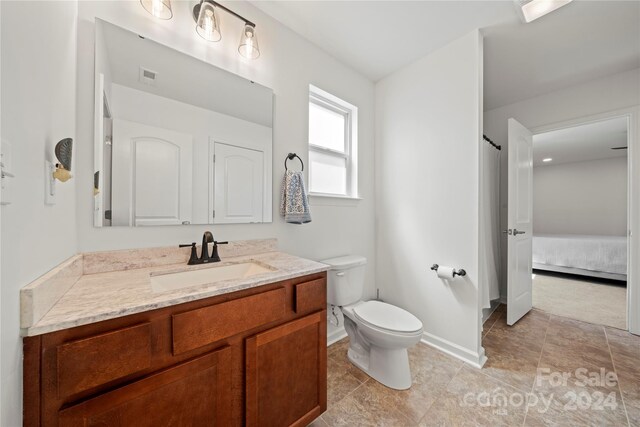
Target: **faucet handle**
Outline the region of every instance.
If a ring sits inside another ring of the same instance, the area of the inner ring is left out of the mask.
[[[191,251],[190,258],[188,262],[188,265],[198,264],[198,260],[196,248],[196,242],[192,242],[191,244],[180,244],[179,247],[182,248],[187,247],[191,247]]]
[[[221,242],[215,241],[214,239],[213,246],[213,252],[211,258],[213,263],[214,262],[220,262],[221,260],[218,253],[218,245],[224,245],[229,243],[227,241]]]

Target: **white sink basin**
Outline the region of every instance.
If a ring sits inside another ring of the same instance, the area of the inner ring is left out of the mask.
[[[242,279],[261,274],[274,271],[274,269],[255,262],[247,262],[243,263],[233,264],[206,268],[162,274],[152,274],[150,279],[153,292],[166,292],[200,285],[213,284],[223,281]]]

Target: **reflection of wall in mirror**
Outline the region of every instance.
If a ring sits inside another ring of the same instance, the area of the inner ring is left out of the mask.
[[[192,164],[192,191],[191,196],[192,204],[190,224],[203,224],[210,223],[210,169],[209,142],[211,138],[232,145],[270,153],[272,136],[272,128],[236,118],[170,99],[148,93],[117,84],[112,84],[111,91],[112,96],[111,105],[114,119],[121,119],[177,132],[187,133],[193,137]],[[114,210],[113,214],[116,215],[116,195],[122,182],[116,178],[114,173],[113,186]],[[114,220],[113,225],[126,225],[129,223]],[[118,136],[114,134],[114,147],[118,142]]]

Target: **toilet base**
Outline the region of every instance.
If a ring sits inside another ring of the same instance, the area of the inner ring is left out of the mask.
[[[379,348],[370,344],[368,355],[356,349],[349,348],[348,355],[348,359],[357,367],[377,381],[390,388],[398,390],[405,390],[411,387],[412,381],[407,350],[403,348],[399,349]]]

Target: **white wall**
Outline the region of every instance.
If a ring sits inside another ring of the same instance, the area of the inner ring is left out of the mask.
[[[477,285],[478,281],[479,163],[479,143],[481,135],[482,75],[482,41],[478,32],[473,32],[378,82],[376,86],[376,162],[377,264],[377,283],[382,290],[381,297],[414,313],[423,321],[427,340],[477,363],[480,357],[480,315]],[[449,283],[440,280],[429,268],[433,263],[466,269],[467,276]]]
[[[507,134],[507,119],[514,118],[530,129],[552,126],[557,123],[581,119],[623,109],[636,108],[640,103],[640,68],[630,71],[613,75],[583,84],[573,86],[551,93],[484,112],[484,133],[502,147],[501,214],[501,229],[507,229],[507,161],[508,157]],[[506,236],[502,235],[502,255],[501,296],[506,299],[506,253],[507,245]],[[636,138],[640,138],[640,129],[633,128],[629,131],[636,134]],[[640,156],[630,159],[631,163],[640,165]],[[640,206],[634,207],[634,201],[631,207],[637,211]],[[636,221],[632,215],[631,222]]]
[[[19,324],[19,289],[76,252],[77,235],[76,225],[75,189],[77,178],[57,185],[57,203],[53,206],[44,206],[44,159],[53,160],[53,149],[56,142],[65,137],[73,137],[76,147],[86,142],[75,138],[76,72],[76,32],[77,4],[73,2],[15,2],[3,1],[1,5],[1,54],[2,58],[1,83],[1,137],[12,144],[14,178],[9,185],[13,204],[2,207],[2,222],[1,331],[2,349],[0,375],[1,413],[0,426],[11,427],[22,425],[22,351]],[[72,170],[74,174],[78,163],[76,158]]]
[[[627,226],[627,156],[607,159],[535,166],[533,170],[533,234],[573,234],[626,236]]]

